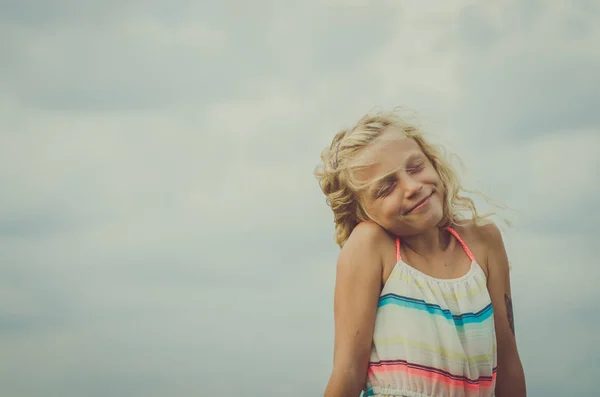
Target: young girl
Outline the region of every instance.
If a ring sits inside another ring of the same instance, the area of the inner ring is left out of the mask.
[[[357,397],[363,389],[365,396],[446,397],[525,397],[525,379],[515,340],[508,260],[499,229],[492,223],[484,223],[472,200],[462,195],[458,176],[439,150],[424,139],[420,131],[390,112],[364,116],[353,128],[339,132],[321,156],[323,163],[316,172],[321,187],[334,214],[337,244],[342,248],[338,259],[334,302],[335,336],[333,369],[325,391],[325,397]],[[471,212],[469,217],[461,216],[464,211]]]

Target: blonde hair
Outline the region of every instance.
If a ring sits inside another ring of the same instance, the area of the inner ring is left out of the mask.
[[[394,112],[380,112],[373,114],[366,114],[353,128],[342,130],[336,134],[330,146],[321,153],[322,163],[315,170],[315,175],[330,207],[334,213],[335,241],[341,248],[359,222],[370,220],[359,193],[382,177],[366,182],[360,181],[355,175],[355,171],[367,165],[360,161],[361,152],[379,138],[388,127],[396,127],[402,131],[404,136],[413,139],[427,157],[439,175],[444,190],[443,217],[438,226],[443,227],[471,222],[478,224],[491,214],[480,215],[477,211],[474,201],[461,192],[472,192],[463,188],[458,174],[451,164],[448,154],[444,148],[426,141],[420,129],[404,120]],[[471,217],[464,217],[462,212],[469,212]]]

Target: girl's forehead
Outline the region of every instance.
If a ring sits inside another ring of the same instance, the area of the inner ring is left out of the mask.
[[[382,137],[378,139],[370,145],[366,147],[361,157],[362,157],[365,165],[370,165],[379,168],[388,166],[397,167],[404,164],[407,159],[416,153],[423,153],[420,146],[414,139],[403,136],[391,136],[389,137]]]
[[[417,142],[412,138],[394,134],[396,136],[382,137],[366,147],[360,157],[359,162],[362,166],[360,171],[361,179],[365,178],[370,179],[376,177],[385,175],[407,165],[411,158],[417,157],[423,153]]]

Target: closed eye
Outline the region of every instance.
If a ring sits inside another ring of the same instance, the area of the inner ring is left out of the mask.
[[[389,194],[390,194],[393,189],[393,188],[395,185],[395,183],[391,183],[393,184],[388,184],[383,186],[376,191],[376,197],[379,198],[384,197]]]
[[[407,171],[412,174],[419,172],[424,169],[424,164],[425,163],[421,162],[420,163],[412,165],[411,166],[407,168]]]

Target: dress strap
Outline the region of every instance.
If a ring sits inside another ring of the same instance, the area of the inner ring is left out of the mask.
[[[447,226],[446,230],[448,230],[457,240],[460,243],[468,257],[474,262],[476,261],[475,258],[467,246],[455,230]]]
[[[471,261],[475,262],[476,260],[474,256],[466,244],[455,230],[447,226],[446,230],[448,230],[457,240],[461,245],[467,255],[470,259]],[[400,238],[396,237],[396,260],[398,263],[401,259],[400,248]]]

